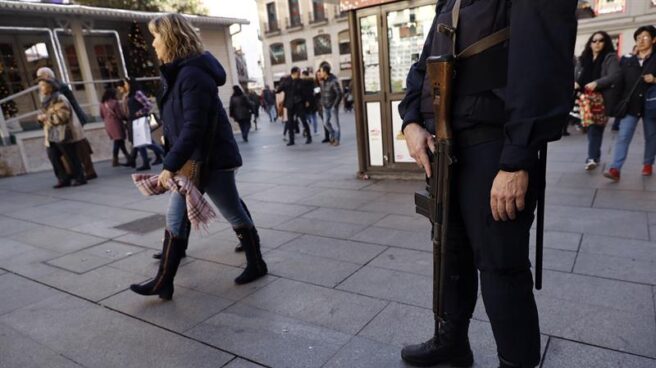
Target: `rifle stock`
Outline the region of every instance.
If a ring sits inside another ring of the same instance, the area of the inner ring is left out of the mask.
[[[440,323],[444,317],[443,287],[446,250],[445,246],[447,233],[448,221],[451,172],[451,166],[453,162],[452,149],[451,108],[454,68],[455,58],[451,55],[432,57],[427,58],[427,70],[433,93],[433,110],[436,123],[436,133],[435,140],[436,152],[429,155],[433,175],[427,179],[426,191],[415,193],[416,212],[428,218],[432,225],[432,234],[434,266],[433,271],[433,307],[436,323]]]

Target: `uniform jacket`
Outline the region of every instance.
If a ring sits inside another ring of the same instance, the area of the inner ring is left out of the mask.
[[[334,74],[330,74],[327,79],[323,81],[321,88],[321,103],[324,108],[331,109],[337,107],[339,104],[343,95],[341,87],[338,79]]]
[[[114,99],[105,102],[100,105],[100,115],[104,122],[106,131],[111,140],[123,140],[126,138],[126,134],[123,122],[125,119],[123,112],[118,101]]]
[[[614,88],[622,88],[618,84],[622,76],[622,72],[620,66],[617,54],[613,53],[609,53],[603,59],[601,71],[601,77],[595,81],[597,84],[597,91],[601,92],[604,98],[605,108],[607,115],[612,114],[616,104],[618,102],[614,92]],[[578,80],[583,70],[578,57],[575,72],[575,80]],[[579,87],[584,88],[584,85]]]
[[[232,130],[231,124],[218,96],[218,87],[224,85],[226,81],[225,71],[217,59],[207,51],[200,55],[174,61],[161,66],[162,89],[158,101],[166,143],[167,154],[164,161],[163,168],[176,173],[188,160],[204,161],[209,158],[210,162],[206,169],[211,170],[232,169],[242,165],[242,160]],[[208,135],[215,123],[216,125],[214,136]],[[210,145],[213,146],[211,156],[208,155]]]
[[[631,90],[642,74],[654,74],[656,77],[656,62],[653,51],[651,57],[640,64],[638,57],[634,55],[628,57],[624,57],[621,64],[621,82],[623,89],[621,100],[629,99],[628,105],[627,114],[640,117],[644,114],[644,102],[646,90],[652,85],[646,83],[644,80],[640,82],[631,96],[629,96]]]
[[[249,98],[245,95],[238,95],[240,96],[233,95],[230,100],[229,107],[229,114],[234,120],[239,121],[246,121],[250,120],[252,112],[252,103]]]
[[[511,39],[491,52],[499,52],[497,63],[483,68],[470,68],[467,73],[460,73],[460,81],[476,73],[483,73],[482,78],[474,78],[474,87],[477,79],[493,79],[502,76],[503,85],[471,94],[462,93],[456,97],[453,107],[454,120],[462,121],[462,126],[454,126],[454,131],[479,124],[498,124],[503,126],[505,141],[499,165],[502,170],[514,171],[534,166],[539,148],[548,141],[558,139],[573,103],[574,67],[572,59],[576,34],[577,21],[575,17],[576,1],[567,0],[462,0],[456,52],[459,52],[476,41],[506,26],[510,27]],[[451,50],[450,38],[436,31],[439,18],[450,24],[450,16],[455,0],[440,0],[436,8],[437,13],[426,40],[419,60],[411,68],[408,74],[406,96],[398,108],[405,124],[416,123],[426,126],[426,118],[421,108],[426,72],[426,60],[428,56],[442,54]],[[473,63],[476,57],[460,64]]]

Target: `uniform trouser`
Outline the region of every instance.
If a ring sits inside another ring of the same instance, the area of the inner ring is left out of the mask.
[[[311,137],[310,128],[306,118],[306,114],[305,109],[302,105],[297,105],[288,110],[288,114],[287,129],[289,133],[289,138],[291,143],[295,142],[294,141],[294,131],[296,124],[296,119],[300,119],[303,125],[304,130],[307,134],[308,137]]]
[[[480,272],[481,288],[484,304],[491,323],[499,354],[503,359],[523,367],[536,367],[540,359],[540,339],[537,309],[532,289],[533,283],[529,258],[529,234],[536,202],[535,174],[531,172],[525,210],[519,213],[516,220],[498,223],[492,218],[490,206],[490,191],[497,172],[503,141],[497,140],[456,150],[457,161],[453,169],[450,210],[446,247],[447,257],[444,297],[446,318],[457,321],[471,318],[476,304],[478,284],[477,271]]]

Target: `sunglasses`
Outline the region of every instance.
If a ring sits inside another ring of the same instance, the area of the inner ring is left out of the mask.
[[[590,42],[593,43],[602,43],[605,41],[602,39],[594,39]]]

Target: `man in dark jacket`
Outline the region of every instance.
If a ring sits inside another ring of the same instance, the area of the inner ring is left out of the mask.
[[[473,357],[468,338],[469,321],[476,305],[479,272],[483,299],[497,345],[501,367],[536,367],[540,360],[540,334],[529,257],[529,235],[541,180],[536,165],[539,149],[548,141],[559,138],[572,106],[573,72],[572,58],[576,33],[576,0],[515,0],[511,3],[506,0],[470,0],[454,11],[460,0],[439,0],[436,10],[436,16],[427,38],[419,61],[412,66],[407,77],[407,93],[400,106],[404,132],[411,155],[428,176],[432,175],[427,150],[434,149],[433,137],[435,126],[432,105],[432,88],[427,80],[426,59],[430,56],[457,54],[485,37],[510,27],[510,39],[487,47],[470,57],[457,59],[451,116],[456,160],[452,168],[449,226],[447,235],[443,290],[443,320],[437,323],[434,337],[422,344],[404,347],[401,357],[410,364],[424,366],[446,363],[459,366],[472,366]],[[458,24],[453,24],[452,18],[460,19]]]
[[[298,123],[295,119],[300,119],[306,133],[306,144],[312,143],[312,140],[309,125],[306,118],[306,110],[309,105],[309,100],[313,95],[307,96],[303,94],[304,85],[303,81],[300,77],[300,69],[297,67],[292,67],[290,77],[282,80],[279,86],[276,90],[276,94],[283,92],[285,93],[284,105],[287,110],[288,120],[286,123],[286,129],[289,134],[289,141],[286,146],[294,145],[295,130]]]
[[[277,114],[275,105],[276,101],[275,96],[271,90],[269,85],[265,85],[265,87],[261,95],[263,106],[270,119],[270,122],[273,123],[277,120]]]
[[[335,146],[339,146],[341,135],[339,117],[339,105],[343,95],[339,80],[335,75],[331,73],[331,65],[327,62],[322,62],[319,68],[319,77],[322,81],[321,90],[321,102],[323,109],[324,119],[324,125],[329,133],[330,143]],[[335,124],[333,126],[333,120]]]

